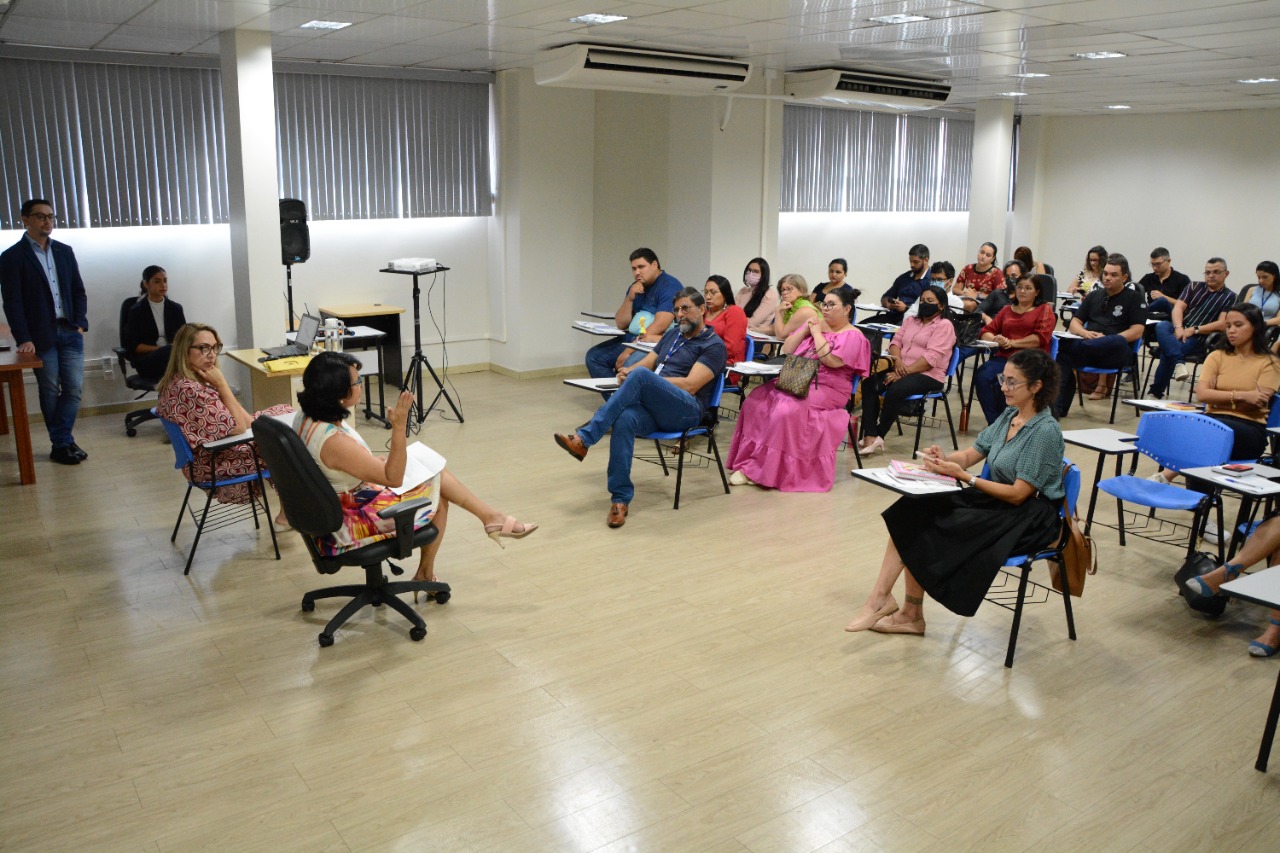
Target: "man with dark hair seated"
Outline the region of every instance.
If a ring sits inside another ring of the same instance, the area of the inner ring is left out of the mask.
[[[615,316],[617,328],[627,333],[620,337],[607,340],[590,348],[584,359],[589,375],[594,378],[611,377],[620,367],[638,362],[644,352],[625,348],[623,344],[634,340],[657,342],[673,321],[673,300],[683,285],[674,277],[662,270],[657,255],[649,248],[638,248],[630,254],[630,262],[633,279]]]
[[[630,475],[635,438],[656,431],[681,431],[699,424],[708,408],[716,377],[726,369],[726,349],[723,341],[704,323],[704,296],[695,289],[687,287],[680,291],[673,305],[676,324],[666,331],[652,352],[632,366],[623,366],[616,371],[619,387],[587,424],[568,434],[554,434],[555,442],[581,462],[590,448],[611,431],[607,481],[612,498],[607,524],[614,529],[624,525],[635,490]]]
[[[882,296],[880,303],[884,311],[866,319],[862,322],[880,322],[900,325],[904,318],[904,313],[915,303],[923,289],[930,283],[930,255],[928,247],[923,244],[916,244],[909,249],[909,269],[897,277],[889,288]]]
[[[1150,254],[1150,264],[1153,271],[1143,276],[1139,284],[1146,296],[1148,311],[1152,313],[1170,313],[1173,307],[1173,303],[1191,283],[1188,276],[1174,269],[1171,264],[1169,249],[1161,246],[1152,250]]]

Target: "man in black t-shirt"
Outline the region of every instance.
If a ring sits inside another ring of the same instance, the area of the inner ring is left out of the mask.
[[[581,462],[590,448],[611,431],[607,481],[612,503],[607,519],[609,528],[623,527],[635,489],[630,476],[635,437],[657,431],[680,432],[699,424],[709,407],[716,380],[726,368],[726,349],[724,343],[704,322],[704,295],[689,286],[679,292],[674,302],[675,322],[640,362],[617,370],[618,388],[587,424],[568,434],[554,434],[555,442]]]
[[[1173,269],[1168,248],[1157,247],[1150,253],[1150,263],[1153,271],[1143,276],[1139,283],[1145,295],[1149,312],[1171,313],[1174,302],[1191,282],[1188,276]]]
[[[1128,260],[1123,255],[1111,254],[1104,267],[1101,288],[1094,288],[1084,299],[1070,324],[1069,331],[1080,339],[1060,339],[1057,359],[1061,372],[1058,397],[1053,407],[1054,415],[1061,420],[1069,413],[1076,391],[1075,371],[1081,367],[1122,368],[1130,364],[1134,357],[1133,344],[1142,337],[1147,315],[1142,296],[1137,290],[1126,286],[1130,279]]]

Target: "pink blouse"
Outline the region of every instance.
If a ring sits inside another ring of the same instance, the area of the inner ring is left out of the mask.
[[[905,317],[903,324],[891,341],[891,346],[897,346],[901,352],[901,365],[909,365],[924,357],[930,365],[930,370],[924,371],[926,375],[940,382],[945,381],[946,372],[956,341],[955,326],[944,317],[938,316],[926,323],[913,316]]]
[[[748,326],[750,330],[772,335],[774,318],[779,302],[779,296],[775,287],[770,287],[766,291],[759,305],[748,319]],[[735,296],[735,303],[744,309],[751,298],[752,288],[744,286]]]

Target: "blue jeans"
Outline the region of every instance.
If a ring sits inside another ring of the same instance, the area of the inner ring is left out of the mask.
[[[75,328],[58,323],[54,347],[36,354],[43,362],[43,367],[34,369],[38,388],[40,408],[52,444],[55,449],[69,446],[74,443],[72,431],[80,408],[83,379],[84,351],[84,336]]]
[[[1003,391],[999,387],[999,378],[1007,364],[1007,359],[994,355],[974,372],[973,380],[975,393],[988,424],[992,423],[1003,413],[1007,406]]]
[[[1147,307],[1149,313],[1154,312],[1171,313],[1173,308],[1173,302],[1166,296],[1163,295],[1152,298]]]
[[[624,338],[615,338],[593,346],[586,353],[585,362],[589,375],[593,378],[605,378],[615,376],[617,369],[616,363],[619,356],[625,352],[631,353],[624,362],[624,366],[629,366],[643,359],[648,354],[641,350],[630,350],[623,346]]]
[[[1205,349],[1205,336],[1193,335],[1185,341],[1178,341],[1171,321],[1162,321],[1156,325],[1156,337],[1160,347],[1160,359],[1155,371],[1151,392],[1152,396],[1160,398],[1165,396],[1176,365],[1183,362],[1185,356],[1203,353]]]
[[[1119,369],[1129,365],[1133,357],[1132,345],[1120,334],[1110,334],[1099,338],[1083,340],[1065,339],[1060,340],[1057,361],[1061,372],[1058,396],[1053,408],[1055,417],[1061,419],[1068,414],[1075,397],[1076,387],[1075,370],[1084,367]]]
[[[680,431],[698,425],[702,416],[701,406],[696,398],[646,368],[640,368],[632,371],[613,395],[577,433],[588,448],[598,443],[611,428],[610,453],[607,471],[607,482],[613,503],[629,504],[634,496],[634,488],[630,474],[636,436],[658,431]]]

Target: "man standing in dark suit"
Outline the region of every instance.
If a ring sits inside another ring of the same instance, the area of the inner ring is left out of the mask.
[[[3,307],[19,352],[34,353],[44,364],[35,370],[41,411],[52,443],[51,459],[59,464],[76,465],[89,456],[74,442],[73,431],[80,404],[83,379],[84,347],[83,335],[88,330],[86,293],[72,248],[50,238],[56,222],[52,205],[45,199],[30,199],[21,206],[21,216],[26,232],[20,240],[0,255],[0,294],[3,298]]]

